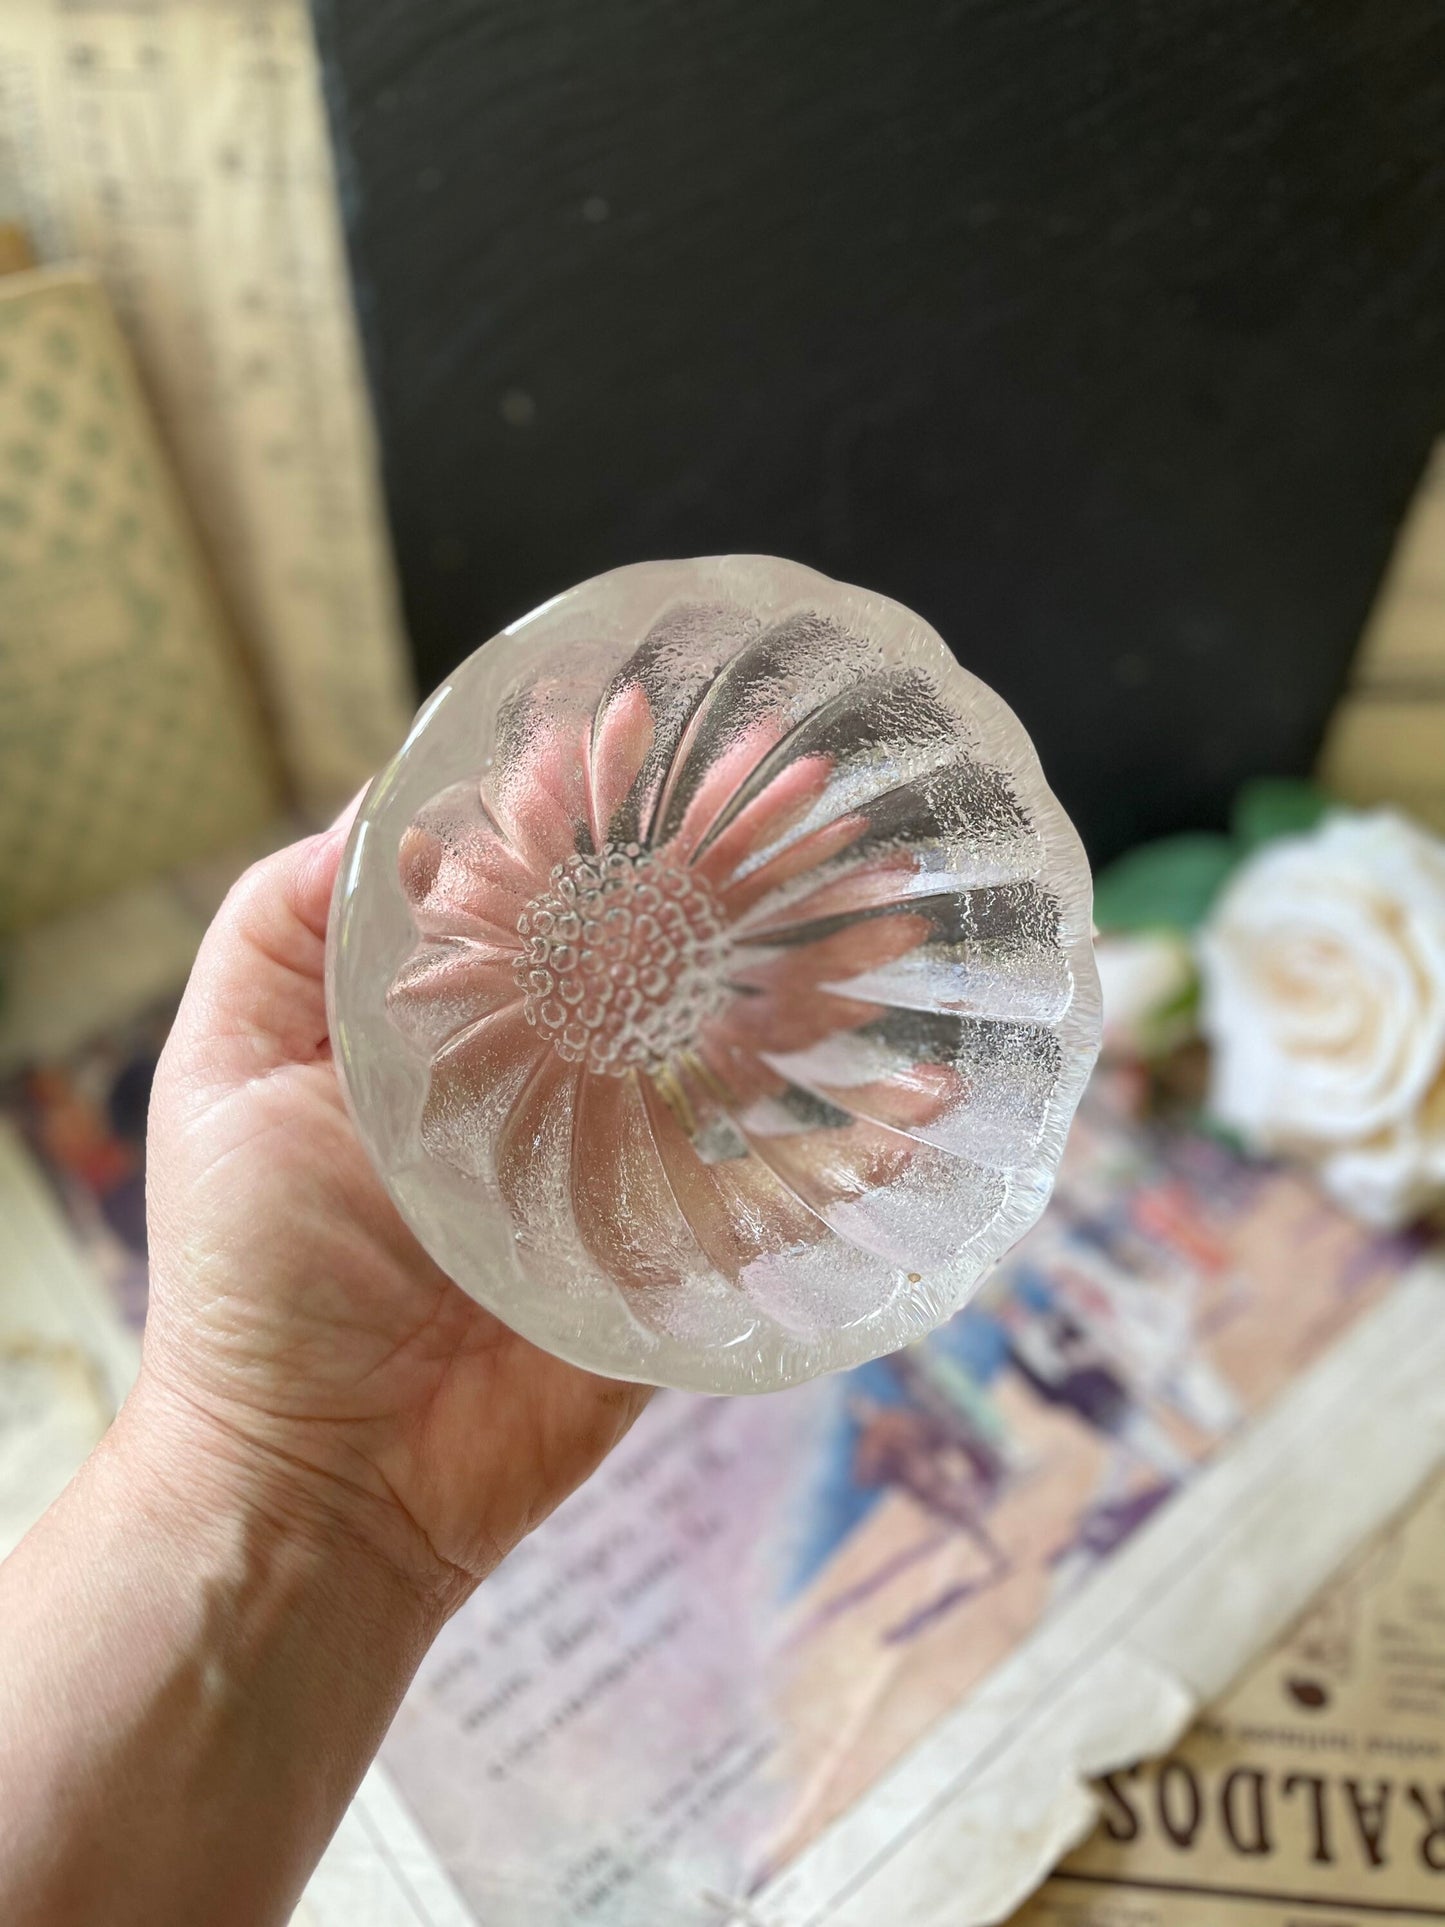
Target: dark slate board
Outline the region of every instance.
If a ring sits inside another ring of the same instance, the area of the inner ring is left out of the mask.
[[[319,23],[411,630],[424,686],[502,623],[583,576],[641,557],[743,549],[787,554],[911,603],[1019,710],[1097,857],[1150,832],[1219,821],[1241,776],[1307,768],[1445,400],[1445,5],[1179,0],[1124,6],[1101,0],[569,0],[322,0]]]

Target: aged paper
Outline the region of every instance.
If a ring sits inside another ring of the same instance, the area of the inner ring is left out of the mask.
[[[0,1558],[7,1554],[66,1484],[104,1432],[133,1374],[135,1342],[123,1329],[108,1295],[75,1247],[55,1199],[12,1125],[0,1116]]]
[[[8,1103],[0,1109],[0,1341],[17,1354],[36,1353],[53,1359],[78,1354],[87,1361],[87,1376],[92,1380],[91,1407],[99,1409],[99,1430],[117,1409],[135,1373],[140,1352],[137,1337],[73,1229],[52,1182],[31,1154]]]
[[[0,279],[0,655],[0,931],[14,930],[202,853],[235,846],[278,808],[276,773],[254,697],[102,288],[88,270],[69,268],[13,273]]]
[[[1054,1208],[964,1314],[909,1353],[769,1399],[716,1401],[662,1395],[599,1475],[503,1567],[447,1628],[424,1664],[382,1753],[384,1769],[476,1917],[494,1927],[817,1927],[960,1926],[1001,1918],[1093,1824],[1087,1777],[1166,1746],[1445,1453],[1445,1284],[1409,1244],[1362,1234],[1293,1174],[1244,1164],[1215,1142],[1141,1123],[1127,1081],[1104,1078],[1082,1110]]]
[[[0,1334],[0,1559],[10,1552],[37,1517],[60,1493],[103,1434],[111,1416],[88,1356],[77,1346],[49,1346]]]
[[[1445,1918],[1445,1480],[1436,1478],[1420,1501],[1353,1560],[1277,1647],[1203,1717],[1165,1759],[1111,1773],[1099,1786],[1101,1824],[1014,1921],[1014,1927],[1285,1927],[1420,1923]]]
[[[438,1641],[305,1900],[310,1927],[569,1927],[880,1927],[955,1927],[1002,1918],[1095,1823],[1089,1779],[1167,1748],[1445,1454],[1445,1279],[1415,1244],[1363,1234],[1292,1174],[1244,1163],[1209,1139],[1142,1121],[1130,1078],[1100,1077],[1071,1144],[1055,1210],[952,1326],[902,1356],[771,1398],[708,1401],[661,1394],[616,1457],[496,1574]],[[20,1282],[14,1325],[53,1345],[105,1329],[92,1295],[132,1354],[145,1290],[137,1098],[166,1026],[163,1009],[11,1080],[0,1098],[36,1159],[18,1212],[0,1166],[3,1276]]]
[[[127,332],[233,616],[254,657],[297,797],[305,804],[335,807],[393,752],[412,708],[316,61],[305,0],[7,0],[0,12],[0,216],[20,220],[46,263],[82,257],[95,263]]]
[[[315,826],[293,816],[278,816],[221,856],[191,863],[14,933],[6,942],[4,996],[0,1000],[0,1080],[28,1064],[53,1064],[67,1059],[94,1041],[103,1052],[136,1016],[180,995],[200,942],[236,875],[247,865]]]
[[[1353,667],[1350,687],[1334,712],[1321,759],[1320,774],[1327,787],[1349,801],[1361,804],[1396,803],[1435,828],[1445,830],[1445,441],[1437,444],[1409,511]]]

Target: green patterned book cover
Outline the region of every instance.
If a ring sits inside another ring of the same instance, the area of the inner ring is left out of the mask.
[[[275,773],[259,710],[105,294],[88,270],[67,267],[0,278],[0,930],[13,929],[174,864],[237,843],[280,806]]]

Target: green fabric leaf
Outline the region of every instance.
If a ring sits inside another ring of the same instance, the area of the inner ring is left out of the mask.
[[[1213,1140],[1240,1157],[1253,1157],[1249,1144],[1236,1128],[1223,1122],[1211,1114],[1206,1108],[1194,1115],[1193,1121],[1196,1128],[1205,1136]]]
[[[1188,931],[1199,925],[1236,859],[1236,848],[1228,837],[1218,834],[1179,834],[1140,846],[1112,863],[1095,879],[1094,916],[1100,931],[1135,931],[1164,928]]]
[[[1330,799],[1316,784],[1304,779],[1264,777],[1245,783],[1236,795],[1231,820],[1231,830],[1244,855],[1281,836],[1301,833],[1313,828],[1330,807]]]

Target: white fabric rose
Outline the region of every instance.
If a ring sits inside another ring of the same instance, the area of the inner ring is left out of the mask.
[[[1256,1149],[1304,1155],[1318,1162],[1322,1183],[1354,1214],[1385,1229],[1402,1225],[1445,1196],[1445,845],[1390,811],[1332,816],[1312,833],[1271,843],[1237,870],[1214,907],[1198,946],[1203,983],[1202,1026],[1213,1048],[1211,1107]]]
[[[1112,932],[1096,938],[1095,951],[1103,1008],[1103,1048],[1108,1054],[1124,1057],[1151,1057],[1171,1050],[1189,1036],[1195,1024],[1188,1002],[1196,971],[1189,940],[1173,931]]]

